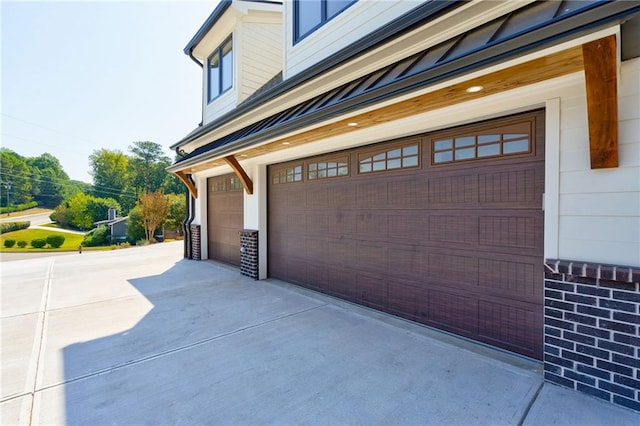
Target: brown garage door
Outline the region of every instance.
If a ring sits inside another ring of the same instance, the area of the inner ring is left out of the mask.
[[[233,174],[209,178],[207,182],[208,190],[208,247],[209,259],[217,260],[235,265],[240,265],[240,243],[239,232],[243,227],[243,188],[239,179]]]
[[[543,266],[544,112],[531,113],[277,165],[269,166],[269,275],[532,357],[540,358],[542,353],[542,286]]]

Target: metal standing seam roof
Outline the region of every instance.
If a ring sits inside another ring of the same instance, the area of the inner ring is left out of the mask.
[[[175,165],[194,162],[199,157],[220,155],[233,149],[246,147],[292,130],[292,126],[301,127],[406,92],[428,84],[513,55],[567,35],[640,11],[640,2],[611,2],[599,0],[576,0],[556,2],[535,2],[460,35],[296,105],[196,149],[179,160]],[[464,58],[473,58],[466,63]]]

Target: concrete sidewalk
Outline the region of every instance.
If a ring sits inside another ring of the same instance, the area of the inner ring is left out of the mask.
[[[2,262],[2,355],[1,424],[189,424],[430,424],[551,425],[640,424],[640,414],[543,382],[540,363],[514,356],[275,280],[255,281],[240,276],[237,271],[214,263],[182,260],[182,242],[128,249]]]

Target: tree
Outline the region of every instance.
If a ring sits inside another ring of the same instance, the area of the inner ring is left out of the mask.
[[[127,235],[129,242],[134,243],[141,240],[145,239],[146,233],[143,224],[143,220],[140,207],[141,206],[137,205],[129,211],[127,223]]]
[[[138,194],[146,192],[152,192],[163,189],[168,173],[165,169],[171,164],[170,158],[164,154],[161,145],[150,141],[139,141],[132,144],[128,150],[134,155],[129,158],[129,172],[132,184]]]
[[[88,229],[92,227],[95,222],[107,219],[108,215],[108,208],[114,208],[119,211],[120,207],[117,201],[111,198],[98,198],[91,195],[79,192],[57,207],[50,217],[53,220],[62,226],[70,226],[81,229]]]
[[[164,224],[165,227],[176,231],[180,236],[182,233],[182,224],[186,216],[186,204],[184,195],[174,194],[168,194],[166,195],[169,205],[169,211],[168,216]]]
[[[117,149],[112,151],[105,149],[100,149],[93,152],[89,157],[94,188],[93,192],[95,197],[104,198],[110,197],[120,201],[123,196],[127,196],[123,192],[129,180],[129,171],[128,167],[129,163],[127,156]]]
[[[146,239],[150,241],[152,240],[156,229],[166,220],[169,213],[169,204],[168,200],[160,190],[153,192],[145,192],[140,198],[138,204],[140,208],[140,212],[142,217],[143,226],[145,230]]]
[[[68,201],[67,212],[68,210],[71,225],[79,229],[88,229],[92,227],[94,222],[92,215],[88,212],[87,207],[91,195],[82,193],[78,193]]]
[[[0,206],[6,206],[24,203],[28,202],[32,200],[31,189],[31,181],[29,169],[24,158],[11,150],[4,148],[0,148]]]
[[[48,206],[56,206],[60,204],[69,191],[70,181],[69,177],[64,171],[57,158],[47,152],[37,157],[27,159],[26,162],[31,170],[32,186],[32,193],[35,200],[39,205]]]

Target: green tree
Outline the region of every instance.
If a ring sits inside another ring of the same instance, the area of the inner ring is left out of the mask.
[[[90,229],[96,221],[108,219],[108,208],[114,208],[119,211],[120,207],[117,201],[111,198],[98,198],[91,195],[79,192],[68,200],[57,207],[50,217],[62,226],[70,226],[81,229]]]
[[[104,149],[96,150],[89,157],[94,188],[93,195],[99,198],[105,198],[110,197],[115,199],[120,202],[129,179],[128,171],[129,161],[126,155],[118,150],[108,150]]]
[[[184,200],[184,195],[187,191],[186,187],[174,174],[166,172],[165,180],[162,186],[165,194],[180,194],[182,199]]]
[[[127,235],[129,242],[134,243],[141,240],[145,239],[146,233],[143,224],[143,219],[140,207],[137,205],[129,211],[127,223]]]
[[[60,204],[65,197],[70,184],[70,179],[60,164],[58,159],[49,153],[45,153],[37,157],[27,159],[26,162],[31,170],[32,186],[32,194],[34,198],[40,205],[47,206],[56,206]]]
[[[31,178],[29,168],[24,158],[13,151],[5,148],[0,148],[0,206],[15,205],[32,201],[31,188]]]
[[[176,231],[180,236],[182,233],[182,224],[186,216],[186,204],[184,195],[174,194],[168,194],[166,195],[169,206],[169,211],[168,216],[164,223],[165,227]]]
[[[168,173],[165,169],[171,164],[170,158],[165,155],[160,144],[149,141],[138,141],[128,148],[133,155],[129,158],[129,172],[132,184],[135,189],[137,194],[142,194],[146,192],[154,192],[158,190],[163,189]]]
[[[87,209],[87,206],[91,195],[82,193],[78,193],[68,201],[67,205],[71,225],[79,229],[88,229],[92,227],[94,221],[92,216]]]

